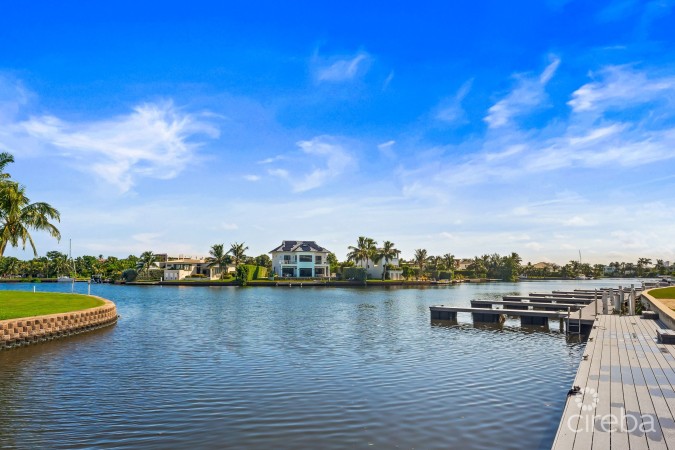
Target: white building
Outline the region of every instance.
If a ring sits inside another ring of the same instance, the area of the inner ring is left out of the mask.
[[[326,277],[330,275],[330,267],[327,258],[330,251],[318,245],[313,241],[292,241],[282,241],[281,245],[271,251],[273,268],[273,273],[281,277],[299,277],[303,278]]]
[[[361,261],[355,266],[365,268],[367,273],[367,278],[372,279],[382,279],[383,267],[385,263],[384,258],[383,258],[378,261],[374,262],[368,258],[366,261]],[[388,259],[387,265],[388,263],[389,268],[386,272],[386,278],[392,280],[399,280],[403,279],[402,270],[399,266],[399,258]]]
[[[163,280],[167,281],[172,280],[183,280],[191,277],[198,278],[202,278],[210,280],[219,279],[221,275],[221,268],[216,266],[210,268],[208,263],[205,259],[187,258],[167,258],[167,260],[156,263],[163,271]],[[225,269],[229,274],[235,271],[234,265],[228,265]]]

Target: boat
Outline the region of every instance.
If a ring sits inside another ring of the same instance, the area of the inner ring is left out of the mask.
[[[67,275],[57,276],[57,282],[68,282],[72,283],[75,282],[75,278]],[[72,240],[69,240],[69,253],[68,258],[71,263],[73,271],[74,272],[76,277],[76,270],[74,262],[72,258]]]

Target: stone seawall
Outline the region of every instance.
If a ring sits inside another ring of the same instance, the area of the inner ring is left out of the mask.
[[[0,320],[0,350],[36,343],[76,334],[116,324],[118,316],[115,304],[108,300],[102,298],[104,305],[84,310],[40,316],[4,320]]]

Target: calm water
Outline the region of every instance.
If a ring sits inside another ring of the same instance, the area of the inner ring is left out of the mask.
[[[471,298],[491,298],[510,293],[618,285],[618,281],[585,281],[480,284],[422,289],[379,289],[146,287],[92,286],[92,292],[115,301],[122,319],[112,328],[42,345],[0,352],[0,447],[38,448],[129,447],[158,448],[397,448],[438,449],[547,448],[552,444],[567,393],[574,378],[584,344],[567,340],[554,324],[550,330],[538,328],[521,329],[515,319],[500,327],[473,327],[470,316],[460,314],[458,326],[430,325],[428,306],[436,304],[468,305]],[[37,290],[70,290],[70,285],[37,284]],[[0,285],[0,289],[32,290],[33,285]],[[86,293],[86,284],[76,284],[76,290]]]

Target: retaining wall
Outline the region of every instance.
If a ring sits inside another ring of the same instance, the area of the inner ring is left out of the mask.
[[[644,305],[645,302],[649,304],[649,309],[658,313],[660,321],[667,325],[671,330],[675,330],[675,312],[664,304],[659,300],[649,295],[650,289],[642,293],[642,300]]]
[[[4,320],[0,320],[0,350],[36,343],[76,334],[112,325],[117,322],[118,315],[115,304],[108,300],[102,298],[104,305],[89,309],[49,315]]]

